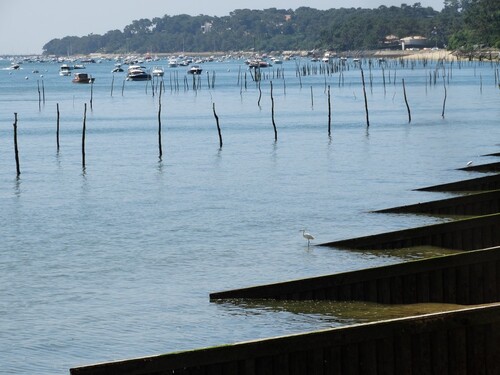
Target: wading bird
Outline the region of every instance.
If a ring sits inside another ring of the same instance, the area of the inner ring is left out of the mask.
[[[302,232],[303,237],[307,240],[308,246],[310,245],[310,241],[313,240],[314,240],[314,236],[307,232],[306,233],[306,229],[303,229],[299,231]]]

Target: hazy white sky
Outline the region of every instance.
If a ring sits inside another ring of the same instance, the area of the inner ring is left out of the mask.
[[[160,17],[166,14],[171,15],[184,14],[195,15],[204,14],[212,16],[223,16],[236,9],[265,9],[274,7],[281,9],[294,9],[303,6],[319,9],[362,7],[360,8],[376,8],[382,5],[399,7],[403,3],[412,5],[418,1],[384,0],[249,0],[206,0],[202,1],[182,0],[175,1],[167,0],[147,0],[142,2],[135,0],[87,0],[79,2],[64,2],[60,0],[0,0],[0,54],[24,54],[41,53],[43,45],[52,39],[67,36],[83,36],[91,33],[101,34],[114,29],[123,30],[125,26],[138,19]],[[421,0],[421,5],[439,10],[443,8],[444,0]]]

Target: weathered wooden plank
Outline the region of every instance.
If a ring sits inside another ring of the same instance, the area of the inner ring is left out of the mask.
[[[395,346],[394,354],[395,360],[395,373],[402,375],[412,375],[412,365],[411,336],[408,334],[404,334],[402,335],[398,335],[394,338]]]
[[[466,331],[466,327],[459,327],[448,330],[448,342],[449,372],[452,374],[463,375],[467,374],[467,350]]]
[[[430,291],[429,302],[439,302],[444,301],[443,292],[443,273],[442,269],[437,269],[429,271],[430,277]]]
[[[479,325],[475,326],[466,328],[466,339],[467,343],[466,347],[467,353],[467,367],[468,373],[481,374],[485,374],[487,373],[485,365],[486,363],[486,350],[487,352],[486,343],[486,325]]]
[[[449,365],[448,362],[447,337],[447,332],[445,328],[437,330],[430,333],[430,343],[431,347],[430,352],[432,365],[434,374],[447,375],[447,374],[452,375],[452,374],[448,372]]]
[[[373,339],[369,341],[361,342],[358,348],[359,354],[359,370],[360,374],[367,375],[377,375],[377,358],[376,343]]]
[[[429,332],[423,332],[418,334],[413,335],[411,339],[412,363],[412,374],[417,375],[419,374],[424,375],[431,374],[433,366],[431,362],[430,337]]]
[[[382,375],[390,375],[395,374],[395,369],[394,342],[394,338],[392,335],[391,337],[384,338],[376,340],[377,358],[377,374]]]

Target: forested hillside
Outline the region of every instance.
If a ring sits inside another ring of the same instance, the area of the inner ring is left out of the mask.
[[[302,50],[323,49],[338,51],[385,48],[384,38],[392,34],[398,38],[417,35],[425,37],[435,46],[469,50],[481,45],[500,48],[500,4],[498,0],[444,0],[444,10],[439,12],[429,7],[422,7],[420,3],[390,7],[382,6],[376,9],[364,9],[360,8],[319,10],[303,6],[295,10],[273,8],[262,10],[238,9],[223,17],[178,15],[136,20],[122,30],[111,30],[103,35],[91,34],[83,37],[71,36],[52,40],[43,46],[44,54],[58,55],[100,53],[164,53],[185,51],[197,52],[252,50],[263,51]]]

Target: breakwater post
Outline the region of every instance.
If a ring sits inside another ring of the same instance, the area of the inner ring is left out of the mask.
[[[404,97],[405,103],[407,108],[408,116],[408,122],[411,123],[411,115],[410,108],[408,102],[406,93],[405,84],[404,78],[403,77],[402,81]]]
[[[90,86],[90,108],[92,111],[93,107],[93,81],[91,81],[90,84],[91,88]]]
[[[86,117],[87,107],[87,103],[84,103],[84,114],[83,119],[82,138],[82,167],[85,171],[85,147],[86,127]]]
[[[41,110],[41,96],[40,85],[39,80],[37,80],[37,84],[38,98],[39,110]]]
[[[163,83],[161,80],[160,85],[160,89],[158,103],[159,104],[158,109],[158,140],[159,154],[159,158],[161,162],[162,156],[162,146],[161,127],[161,99],[162,93]]]
[[[57,150],[59,153],[60,144],[59,140],[60,122],[60,116],[59,107],[59,103],[56,104],[57,112],[56,130],[56,138]]]
[[[213,113],[215,118],[218,131],[219,141],[220,150],[222,148],[223,144],[221,133],[220,125],[219,122],[219,118],[217,114],[216,113],[215,107],[215,103],[211,103],[213,104],[212,109],[213,107]]]
[[[446,84],[444,77],[443,78],[444,93],[444,97],[442,109],[442,118],[446,117],[445,116],[445,106],[447,97],[447,93]]]
[[[328,96],[328,135],[330,138],[331,134],[331,98],[330,89],[330,85],[328,85],[328,92],[327,90]]]
[[[273,89],[273,85],[271,80],[270,83],[270,93],[272,106],[271,107],[272,122],[274,130],[275,138],[275,142],[277,142],[277,130],[274,117],[274,106]]]
[[[364,97],[365,107],[366,119],[367,127],[369,127],[369,116],[367,100],[366,89],[365,84],[364,73],[362,68],[360,68],[361,72],[362,81],[362,85]]]
[[[18,150],[17,131],[17,113],[14,113],[15,120],[13,125],[14,131],[14,147],[15,153],[16,167],[17,177],[19,177],[21,173],[20,170],[19,154]]]

